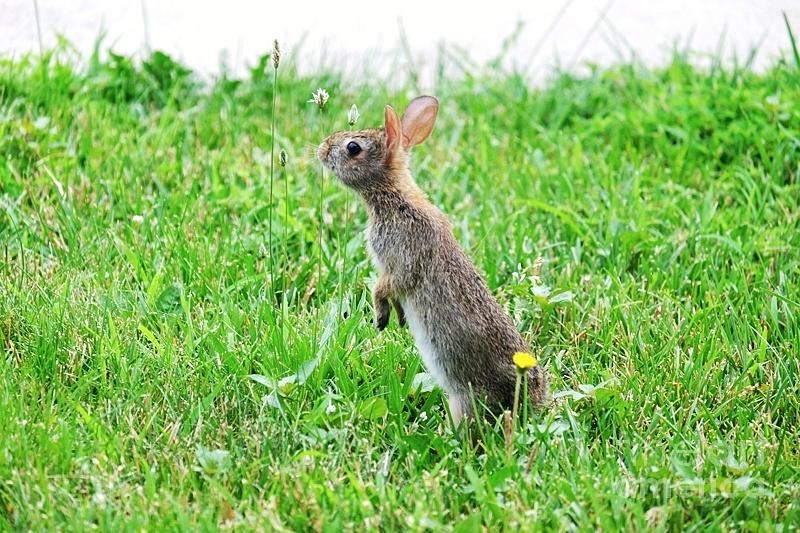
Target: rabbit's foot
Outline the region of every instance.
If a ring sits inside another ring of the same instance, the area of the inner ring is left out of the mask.
[[[375,300],[375,322],[376,328],[380,331],[384,330],[388,324],[391,310],[391,306],[388,299]]]
[[[399,326],[402,327],[406,325],[406,319],[404,310],[401,304],[397,299],[393,299],[393,304],[397,317]]]

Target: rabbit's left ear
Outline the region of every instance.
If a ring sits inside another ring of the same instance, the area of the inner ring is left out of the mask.
[[[430,134],[434,127],[438,112],[439,104],[438,99],[432,96],[419,96],[410,102],[402,118],[402,134],[403,146],[407,150],[424,141]]]

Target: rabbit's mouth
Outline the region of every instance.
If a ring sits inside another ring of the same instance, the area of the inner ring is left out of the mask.
[[[330,151],[330,147],[329,143],[324,142],[319,145],[317,152],[317,157],[321,162],[325,163]]]
[[[329,158],[332,146],[329,142],[324,142],[319,145],[317,152],[317,158],[327,167],[333,171],[333,165]]]
[[[336,167],[336,157],[332,157],[332,153],[334,149],[334,145],[328,142],[324,142],[318,147],[317,154],[317,158],[322,162],[324,166],[338,175]]]

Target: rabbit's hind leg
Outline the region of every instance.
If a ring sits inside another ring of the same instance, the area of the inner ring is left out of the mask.
[[[472,405],[468,394],[464,393],[453,393],[448,395],[448,402],[450,414],[454,425],[457,427],[463,419],[470,419],[472,416]]]

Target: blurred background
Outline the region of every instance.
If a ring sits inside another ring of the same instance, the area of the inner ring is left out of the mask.
[[[800,27],[800,0],[662,0],[645,2],[638,0],[574,0],[518,2],[499,0],[481,4],[479,8],[467,7],[464,2],[412,0],[404,2],[290,2],[239,0],[220,2],[180,0],[1,0],[0,5],[0,51],[5,54],[20,54],[53,46],[61,36],[84,55],[89,53],[100,35],[104,35],[103,46],[123,54],[137,54],[156,49],[169,53],[200,73],[213,76],[223,68],[238,75],[259,56],[269,51],[274,37],[281,41],[288,60],[293,60],[301,72],[317,71],[323,65],[362,75],[390,76],[394,68],[434,69],[441,65],[497,60],[536,79],[552,72],[553,68],[574,69],[591,62],[601,65],[634,59],[653,66],[668,60],[675,49],[693,51],[696,62],[708,61],[712,56],[728,60],[751,61],[756,70],[770,64],[789,44],[783,13],[795,27]]]

